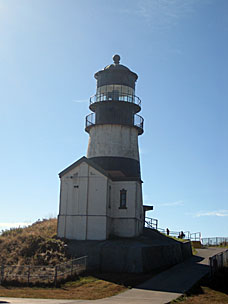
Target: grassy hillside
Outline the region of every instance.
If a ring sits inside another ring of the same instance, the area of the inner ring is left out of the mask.
[[[21,264],[44,265],[55,265],[62,262],[67,261],[66,247],[64,242],[56,238],[57,232],[57,219],[50,219],[36,222],[30,226],[25,228],[15,228],[8,230],[4,231],[0,236],[0,264],[23,265]]]

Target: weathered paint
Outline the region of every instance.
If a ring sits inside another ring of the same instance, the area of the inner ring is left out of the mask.
[[[103,175],[95,169],[90,167],[87,163],[83,162],[78,167],[74,168],[61,178],[60,208],[58,222],[58,236],[73,239],[83,240],[88,239],[94,239],[98,240],[102,239],[106,239],[106,201],[107,181],[107,177]]]
[[[138,140],[138,132],[136,128],[122,125],[116,125],[106,124],[104,125],[94,125],[90,130],[90,135],[87,153],[87,157],[89,158],[102,156],[102,157],[106,156],[111,157],[111,156],[118,157],[122,157],[131,158],[139,161]]]

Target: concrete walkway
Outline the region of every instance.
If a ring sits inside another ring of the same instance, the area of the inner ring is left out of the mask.
[[[191,288],[193,285],[209,272],[208,262],[210,257],[224,250],[221,248],[209,248],[207,249],[198,249],[198,254],[189,259],[184,262],[173,267],[155,276],[137,287],[112,297],[98,300],[56,300],[34,299],[29,299],[0,297],[0,303],[21,304],[63,304],[72,303],[76,304],[80,303],[87,304],[128,304],[132,303],[143,304],[162,304],[167,303],[175,299]]]

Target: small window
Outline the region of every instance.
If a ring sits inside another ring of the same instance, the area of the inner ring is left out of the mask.
[[[119,209],[125,209],[128,207],[126,207],[127,191],[125,189],[121,189],[123,190],[120,190],[120,205]]]

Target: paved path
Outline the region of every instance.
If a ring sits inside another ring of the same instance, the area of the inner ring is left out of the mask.
[[[175,299],[191,288],[194,284],[209,272],[208,258],[224,250],[221,248],[210,248],[206,249],[198,249],[198,254],[189,259],[184,262],[173,267],[155,276],[137,287],[112,297],[98,300],[56,300],[34,299],[29,299],[0,297],[0,303],[16,304],[66,304],[70,303],[79,304],[79,303],[86,304],[138,304],[163,304]]]

